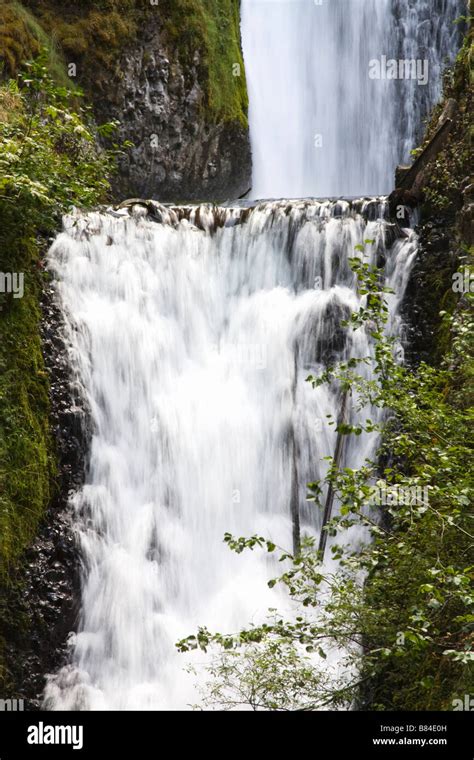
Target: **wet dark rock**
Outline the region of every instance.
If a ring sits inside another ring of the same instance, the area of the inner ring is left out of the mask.
[[[330,366],[340,360],[347,345],[348,334],[343,322],[350,318],[350,308],[333,299],[315,319],[312,325],[308,325],[308,322],[302,323],[300,336],[297,341],[296,349],[304,364],[311,366],[315,364]]]
[[[402,226],[410,227],[411,221],[410,212],[419,206],[423,200],[423,193],[420,191],[416,191],[397,188],[389,195],[389,215],[392,220]]]
[[[89,438],[87,407],[70,375],[64,336],[64,326],[53,284],[46,284],[42,299],[43,324],[42,329],[44,359],[50,379],[52,414],[51,425],[57,448],[59,474],[55,495],[43,520],[35,542],[25,553],[21,567],[7,601],[10,623],[7,631],[6,662],[10,675],[12,695],[25,700],[27,709],[36,709],[40,706],[46,675],[59,669],[67,661],[67,638],[77,625],[79,590],[79,561],[72,525],[69,496],[83,484]]]
[[[419,241],[418,254],[413,266],[401,310],[405,325],[405,357],[408,364],[415,365],[422,361],[429,362],[436,362],[443,352],[443,346],[439,336],[440,311],[446,308],[450,298],[454,298],[452,287],[452,278],[458,267],[458,251],[456,241],[456,234],[453,217],[436,216],[418,227]]]

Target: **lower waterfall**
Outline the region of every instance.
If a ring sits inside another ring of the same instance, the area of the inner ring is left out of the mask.
[[[71,663],[48,679],[44,704],[50,709],[181,709],[195,702],[194,678],[183,670],[188,657],[176,653],[175,642],[201,625],[225,632],[263,619],[268,608],[286,604],[281,592],[266,586],[275,569],[266,555],[250,552],[237,556],[222,542],[225,531],[244,536],[258,533],[292,549],[292,489],[296,489],[302,532],[318,535],[321,517],[306,500],[306,484],[324,474],[323,457],[333,454],[336,435],[326,415],[338,416],[338,390],[323,386],[315,390],[304,380],[332,361],[371,352],[366,330],[349,331],[340,324],[360,303],[348,258],[356,255],[384,267],[391,316],[389,330],[400,334],[399,308],[416,250],[416,234],[388,223],[384,197],[357,201],[270,201],[251,208],[133,206],[130,211],[70,215],[52,247],[49,262],[68,327],[67,340],[74,377],[90,408],[92,438],[86,484],[71,502],[84,566],[79,630],[71,638]],[[357,467],[374,451],[375,437],[363,434],[346,452],[346,466]],[[369,238],[365,253],[354,249]]]

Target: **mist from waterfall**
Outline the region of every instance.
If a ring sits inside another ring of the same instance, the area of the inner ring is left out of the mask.
[[[459,39],[459,27],[453,23],[465,9],[465,0],[310,0],[242,0],[242,37],[250,103],[249,115],[253,160],[252,198],[285,197],[348,197],[389,193],[392,189],[396,164],[409,162],[410,151],[421,137],[423,120],[441,96],[443,67],[456,55]],[[416,79],[370,79],[369,63],[382,58],[427,61],[428,81],[420,85]]]

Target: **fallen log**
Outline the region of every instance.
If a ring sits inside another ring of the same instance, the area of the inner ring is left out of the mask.
[[[407,190],[417,189],[422,184],[418,179],[420,174],[437,156],[446,143],[449,134],[454,123],[452,119],[448,118],[438,128],[428,144],[416,159],[411,167],[398,167],[397,171],[398,175],[397,188]]]
[[[445,145],[453,126],[458,108],[457,102],[453,99],[449,99],[438,121],[436,132],[423,149],[411,166],[398,166],[395,175],[395,182],[396,188],[389,196],[390,216],[399,218],[398,211],[400,207],[415,208],[423,199],[423,186],[425,182],[426,169],[437,157]]]

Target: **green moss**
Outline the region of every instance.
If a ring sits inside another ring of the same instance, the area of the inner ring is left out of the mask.
[[[22,18],[18,12],[18,8],[16,3],[11,2],[0,5],[0,56],[3,72],[8,75],[15,75],[23,60],[30,58],[39,52],[39,47],[24,18]]]
[[[37,268],[38,256],[36,245],[32,242],[20,241],[17,249],[10,249],[8,256],[0,255],[0,272],[12,271],[11,262],[15,260],[15,270],[25,273],[25,293],[22,299],[14,299],[9,295],[2,294],[0,304],[0,574],[0,596],[4,598],[6,590],[16,584],[15,573],[21,556],[37,534],[38,526],[50,502],[56,469],[53,440],[50,434],[48,384],[41,349],[39,326],[40,319],[39,300],[40,282]],[[0,609],[0,684],[6,679],[2,664],[3,637],[11,624],[12,611]],[[22,621],[15,619],[16,630]]]
[[[67,64],[74,63],[77,68],[77,75],[82,84],[94,92],[101,91],[115,74],[118,58],[123,49],[134,37],[143,4],[136,0],[104,0],[97,2],[85,0],[78,4],[70,3],[65,8],[62,0],[7,0],[0,8],[0,39],[4,74],[14,76],[25,62],[45,48],[49,50],[50,62],[49,69],[57,82],[70,88],[75,82],[68,75]]]
[[[40,53],[45,48],[48,52],[48,69],[57,82],[63,85],[71,86],[63,60],[53,36],[49,35],[35,17],[24,5],[16,0],[7,0],[0,8],[0,44],[2,69],[4,75],[15,76],[25,61]]]
[[[163,0],[161,4],[165,31],[168,39],[178,52],[180,60],[192,62],[196,52],[200,53],[203,82],[206,88],[208,111],[210,118],[223,121],[236,120],[247,126],[248,101],[245,74],[240,42],[240,7],[239,0]]]
[[[25,272],[25,296],[15,300],[9,295],[2,295],[2,310],[0,318],[0,331],[2,338],[0,348],[0,576],[0,583],[7,579],[18,558],[34,537],[40,519],[50,499],[51,491],[51,480],[54,470],[49,422],[48,384],[41,349],[39,330],[40,314],[38,304],[39,281],[34,269],[38,258],[35,246],[28,244],[16,259],[15,270]],[[0,260],[0,271],[12,271],[7,262]]]
[[[67,64],[74,63],[77,68],[77,74],[80,81],[90,92],[105,91],[110,85],[117,73],[117,65],[120,54],[126,46],[134,37],[136,30],[136,15],[133,2],[124,4],[123,12],[113,6],[120,4],[110,3],[110,7],[85,10],[82,6],[71,12],[58,15],[54,2],[41,4],[45,6],[40,15],[41,21],[58,42],[62,50]]]

